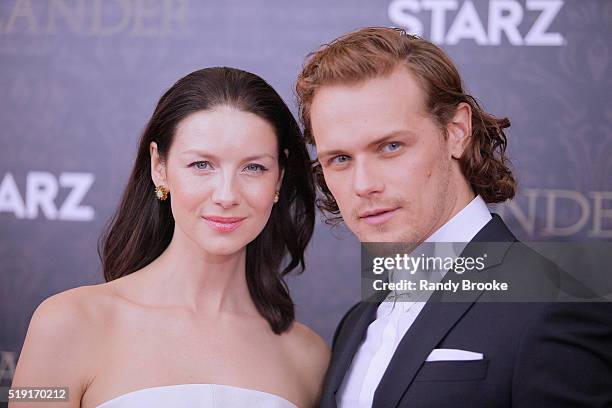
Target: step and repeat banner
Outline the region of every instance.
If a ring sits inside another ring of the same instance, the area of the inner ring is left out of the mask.
[[[612,240],[612,55],[612,2],[608,0],[449,0],[324,1],[292,2],[278,1],[114,0],[1,0],[0,13],[0,386],[10,383],[32,313],[44,298],[70,288],[104,281],[95,244],[117,204],[134,160],[137,141],[161,94],[179,78],[192,71],[209,66],[231,66],[256,73],[272,84],[297,114],[293,88],[306,54],[341,34],[365,26],[395,26],[423,36],[441,45],[457,63],[468,89],[492,114],[510,117],[513,126],[508,130],[509,152],[520,186],[516,200],[495,208],[519,238],[530,241]],[[329,341],[342,314],[360,298],[359,244],[343,226],[332,228],[319,221],[308,252],[306,272],[289,280],[299,319]]]

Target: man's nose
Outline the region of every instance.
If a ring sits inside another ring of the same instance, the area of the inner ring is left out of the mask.
[[[371,165],[365,160],[355,160],[353,170],[353,189],[356,195],[363,198],[369,198],[371,195],[382,192],[384,184],[382,178],[378,176],[375,167]]]

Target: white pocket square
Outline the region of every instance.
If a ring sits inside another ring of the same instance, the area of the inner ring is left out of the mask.
[[[434,349],[429,355],[425,361],[427,362],[436,361],[465,361],[482,360],[484,357],[482,353],[456,349]]]

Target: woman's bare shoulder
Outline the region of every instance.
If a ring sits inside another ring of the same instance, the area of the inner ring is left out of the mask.
[[[107,284],[76,287],[51,296],[43,301],[35,310],[31,319],[26,340],[36,343],[41,342],[48,343],[47,347],[64,348],[77,351],[83,348],[97,338],[104,321],[108,322],[112,306],[112,292]]]
[[[73,288],[51,296],[43,301],[34,312],[31,323],[50,330],[61,330],[74,328],[84,329],[104,318],[104,314],[112,303],[113,293],[111,287],[107,284],[99,284]]]
[[[330,349],[326,342],[314,331],[302,323],[294,322],[287,333],[289,346],[289,351],[307,388],[312,402],[311,406],[317,406],[320,395],[322,390],[324,377],[328,367],[330,358]]]
[[[74,288],[51,296],[45,300],[36,308],[31,319],[13,380],[13,386],[68,386],[72,395],[78,396],[84,390],[94,374],[91,369],[91,362],[101,339],[99,332],[106,308],[108,292],[104,284]]]
[[[290,343],[292,347],[295,347],[295,351],[310,355],[312,357],[324,359],[328,359],[330,352],[330,350],[326,342],[313,330],[307,326],[296,321],[292,325],[287,334],[290,338]]]

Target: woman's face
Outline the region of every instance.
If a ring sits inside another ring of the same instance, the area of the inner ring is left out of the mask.
[[[151,143],[152,177],[156,185],[164,185],[170,192],[169,199],[175,222],[175,239],[185,240],[208,253],[216,255],[228,255],[241,250],[261,232],[268,220],[272,209],[275,192],[280,189],[282,174],[278,162],[278,143],[273,127],[265,120],[251,113],[244,112],[231,107],[219,106],[210,111],[201,111],[191,114],[179,123],[165,162],[160,162],[155,142]]]

